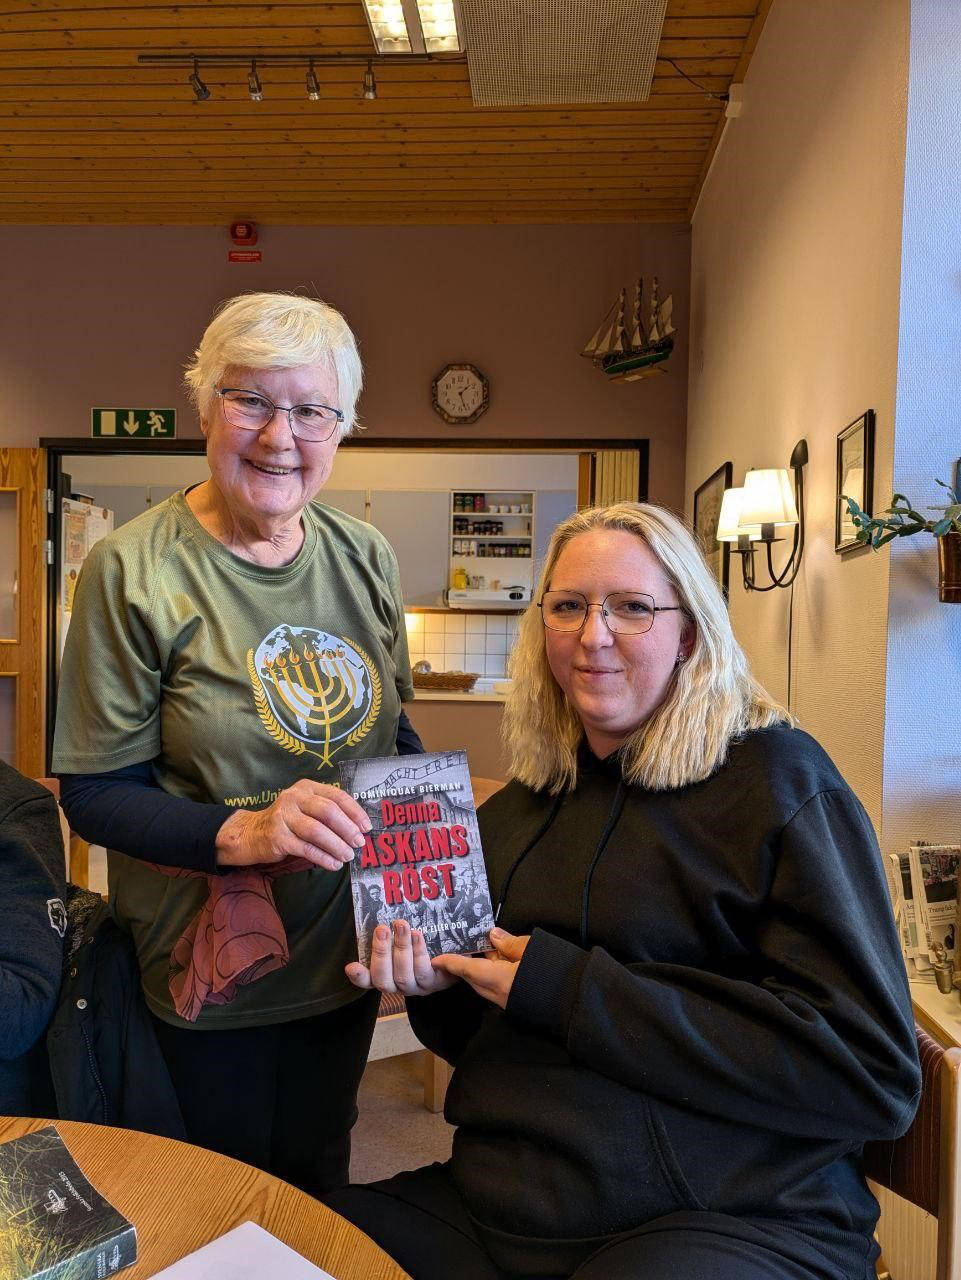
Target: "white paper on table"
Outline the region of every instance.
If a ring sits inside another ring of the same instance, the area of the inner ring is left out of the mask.
[[[336,1280],[327,1272],[322,1270],[258,1225],[248,1221],[183,1258],[154,1276],[152,1280],[263,1280],[267,1276],[272,1280]]]

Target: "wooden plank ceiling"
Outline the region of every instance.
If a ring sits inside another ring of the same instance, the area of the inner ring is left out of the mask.
[[[187,83],[189,66],[138,66],[138,53],[334,53],[366,55],[373,51],[360,0],[210,2],[206,0],[0,0],[0,223],[223,224],[240,217],[271,224],[526,222],[677,222],[688,218],[723,124],[723,102],[687,81],[682,72],[712,94],[723,95],[744,73],[771,0],[670,0],[650,99],[636,104],[492,110],[473,107],[466,62],[374,66],[379,93],[373,102],[362,98],[363,65],[316,65],[322,100],[307,100],[303,65],[260,65],[263,101],[249,100],[245,66],[201,66],[211,98],[197,103]]]

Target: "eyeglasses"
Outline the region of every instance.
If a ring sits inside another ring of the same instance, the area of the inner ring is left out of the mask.
[[[344,412],[328,406],[317,404],[306,404],[287,407],[276,405],[266,396],[250,390],[234,388],[215,389],[222,400],[224,418],[232,425],[245,430],[260,431],[270,423],[278,411],[287,415],[289,428],[295,437],[308,441],[319,442],[329,439],[335,430],[344,420]]]
[[[582,593],[574,591],[552,590],[544,593],[538,606],[541,610],[544,625],[553,630],[565,632],[577,632],[583,628],[592,608],[598,608],[609,631],[618,634],[642,634],[650,630],[654,623],[656,613],[664,611],[685,611],[683,606],[657,606],[652,596],[644,593],[622,591],[609,594],[601,603],[590,603]]]

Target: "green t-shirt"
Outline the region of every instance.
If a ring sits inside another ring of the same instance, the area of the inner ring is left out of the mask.
[[[167,792],[199,801],[261,809],[300,777],[336,783],[338,758],[394,754],[401,702],[413,696],[397,563],[389,544],[373,526],[316,502],[303,512],[304,544],[291,565],[265,568],[236,557],[199,524],[180,492],[99,542],[87,558],[78,583],[61,672],[53,765],[58,773],[98,773],[152,759],[158,782]],[[290,947],[290,964],[245,986],[228,1005],[204,1007],[195,1027],[241,1027],[301,1017],[331,1009],[358,995],[343,975],[343,965],[355,957],[348,873],[318,869],[275,877],[271,884]],[[108,851],[109,885],[114,913],[135,941],[147,1002],[157,1015],[180,1026],[166,983],[172,947],[207,897],[204,877],[170,878],[136,859]]]

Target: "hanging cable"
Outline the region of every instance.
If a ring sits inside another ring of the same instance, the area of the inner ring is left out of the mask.
[[[666,62],[673,67],[678,74],[695,87],[702,91],[707,97],[725,102],[729,101],[729,93],[718,94],[708,89],[687,75],[673,59],[661,56],[661,60]]]
[[[788,629],[787,652],[787,707],[789,712],[793,712],[792,701],[792,679],[793,657],[793,620],[795,583],[792,579],[789,594]]]

